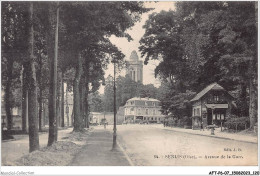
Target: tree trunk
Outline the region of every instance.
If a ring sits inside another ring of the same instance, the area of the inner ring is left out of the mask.
[[[85,105],[84,100],[85,102],[85,96],[88,96],[86,95],[85,82],[85,76],[82,80],[81,88],[82,86],[81,91],[81,105],[82,109],[81,110],[84,121],[84,128],[87,126],[85,125],[86,123],[86,116],[85,109]]]
[[[74,98],[73,97],[74,104],[73,102],[74,118],[74,127],[73,131],[82,131],[83,129],[83,120],[80,108],[80,89],[79,91],[80,82],[83,70],[82,67],[82,58],[79,53],[78,60],[78,64],[76,68],[76,72],[74,80],[73,88],[73,92]]]
[[[64,82],[63,81],[64,77],[64,73],[62,70],[61,77],[61,127],[64,127],[65,126],[64,121]]]
[[[12,112],[11,99],[10,101],[11,97],[11,93],[12,93],[11,89],[12,77],[13,63],[14,63],[12,58],[9,58],[7,64],[7,78],[5,90],[5,107],[7,122],[6,120],[7,124],[7,129],[9,132],[12,128],[13,124]]]
[[[86,128],[89,128],[90,124],[89,113],[89,103],[87,102],[85,102],[85,113],[86,125],[85,123]],[[86,96],[87,97],[88,97],[87,93]]]
[[[69,112],[68,99],[68,86],[66,83],[66,109],[67,123],[67,127],[69,127]],[[71,122],[72,124],[72,121]]]
[[[254,79],[252,78],[249,79],[250,83],[249,83],[250,88],[249,92],[250,90],[250,98],[249,109],[250,125],[250,129],[253,129],[254,126],[257,121],[257,89],[255,85],[254,84]]]
[[[248,112],[249,108],[248,110],[247,94],[248,83],[247,85],[246,82],[244,83],[245,82],[241,83],[241,93],[239,99],[240,97],[240,101],[242,102],[241,106],[240,104],[239,115],[244,117],[248,116]]]
[[[56,109],[57,123],[57,127],[58,127],[62,126],[60,125],[61,123],[60,124],[61,120],[60,122],[61,118],[61,114],[60,111],[61,113],[60,104],[61,85],[60,78],[60,73],[58,70],[57,75],[57,91],[56,106],[57,108]]]
[[[84,104],[83,99],[84,101],[84,93],[83,88],[84,90],[83,83],[83,76],[82,74],[80,83],[79,87],[79,91],[80,97],[79,95],[80,99],[80,111],[83,121],[85,117],[84,118],[84,113],[83,108]]]
[[[85,108],[85,127],[88,128],[89,128],[89,105],[88,101],[89,89],[89,71],[88,73],[89,69],[89,63],[86,63],[86,68],[85,75],[86,73],[85,78],[85,90],[86,88],[85,96],[85,100],[84,104]]]
[[[71,126],[75,127],[74,126],[74,108],[72,108],[71,121]]]
[[[39,113],[38,111],[39,115],[39,131],[42,131],[42,109],[43,111],[42,104],[42,90],[40,89],[39,95],[40,93],[39,97],[40,95],[39,102]]]
[[[43,118],[42,122],[43,122],[42,126],[45,127],[46,121],[45,122],[46,118],[46,113],[45,102],[43,101],[42,108],[43,106],[42,120]]]
[[[57,2],[57,14],[55,40],[54,58],[53,59],[51,62],[51,69],[50,82],[49,101],[49,131],[48,146],[51,146],[56,140],[57,142],[57,124],[56,107],[57,86],[57,67],[58,49],[58,32],[59,14],[59,2]],[[48,36],[51,37],[52,35]],[[52,39],[48,40],[51,41]]]
[[[38,82],[39,88],[39,100],[38,98],[39,108],[38,116],[39,118],[39,131],[42,131],[42,61],[41,59],[43,58],[40,58],[39,69],[39,75],[38,79],[39,78]]]
[[[23,65],[22,81],[22,129],[23,133],[28,133],[27,119],[28,115],[27,108],[28,108],[27,104],[28,100],[28,90],[26,84],[26,73]]]
[[[38,127],[37,108],[37,97],[36,86],[37,84],[36,79],[36,75],[34,59],[34,38],[33,19],[33,1],[32,3],[31,1],[29,10],[31,26],[30,28],[29,45],[29,50],[30,58],[28,62],[26,62],[25,66],[26,74],[28,77],[28,110],[29,130],[29,152],[31,152],[39,149],[39,144]]]

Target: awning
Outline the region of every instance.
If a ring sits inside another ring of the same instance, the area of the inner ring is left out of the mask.
[[[212,109],[227,109],[228,108],[228,104],[205,104],[206,107]]]

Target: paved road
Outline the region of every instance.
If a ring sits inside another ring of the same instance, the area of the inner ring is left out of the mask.
[[[252,165],[257,165],[257,144],[228,140],[196,135],[156,128],[151,125],[141,125],[118,125],[118,137],[119,141],[135,165],[154,166],[172,165],[173,166],[177,165],[181,166],[194,165],[217,166]],[[224,158],[221,158],[222,154]]]

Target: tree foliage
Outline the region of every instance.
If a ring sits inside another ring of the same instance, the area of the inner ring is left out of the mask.
[[[163,108],[165,112],[175,112],[171,108],[170,104],[175,104],[183,99],[185,93],[190,92],[197,92],[201,90],[210,83],[217,82],[224,86],[227,90],[236,92],[238,108],[242,110],[238,114],[246,116],[248,111],[253,125],[256,118],[256,103],[257,75],[257,3],[253,2],[200,2],[177,2],[175,11],[162,12],[151,14],[144,27],[146,31],[140,42],[141,46],[139,48],[146,63],[151,59],[158,59],[162,62],[156,67],[155,72],[168,87],[167,95],[175,100],[162,99]],[[163,85],[162,89],[165,89],[165,85]]]

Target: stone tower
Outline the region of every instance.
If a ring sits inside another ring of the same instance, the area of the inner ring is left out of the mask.
[[[143,83],[143,62],[140,60],[139,59],[136,51],[135,50],[133,51],[132,52],[130,56],[130,60],[126,61],[126,74],[129,75],[131,79],[137,82],[139,81],[139,82]]]

